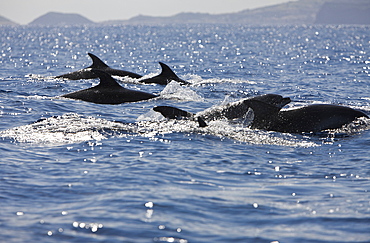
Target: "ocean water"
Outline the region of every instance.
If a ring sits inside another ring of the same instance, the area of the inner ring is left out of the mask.
[[[241,122],[230,123],[223,120],[210,122],[208,127],[201,128],[192,120],[167,121],[151,109],[157,105],[170,105],[195,113],[230,102],[257,95],[275,93],[293,99],[287,108],[315,103],[341,104],[370,114],[370,26],[298,26],[174,25],[175,26],[1,27],[0,84],[0,184],[0,241],[13,242],[306,242],[370,242],[370,120],[363,118],[341,129],[320,135],[292,134],[254,130]],[[158,99],[117,105],[102,105],[61,98],[60,95],[96,85],[99,80],[61,80],[52,77],[90,66],[89,51],[114,68],[135,72],[149,77],[160,73],[159,60],[167,64],[181,77],[192,84],[184,87],[172,82],[166,86],[140,84],[134,79],[118,78],[122,86],[161,95]]]

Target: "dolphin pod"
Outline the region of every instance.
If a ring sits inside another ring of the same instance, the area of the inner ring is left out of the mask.
[[[247,99],[232,103],[217,109],[201,112],[197,114],[193,114],[174,107],[166,106],[158,106],[153,108],[154,111],[159,112],[165,117],[169,119],[173,119],[186,118],[198,121],[201,128],[207,125],[205,121],[213,120],[221,118],[225,118],[229,120],[245,117],[249,109],[253,109],[253,118],[250,127],[253,129],[260,129],[270,131],[274,131],[286,133],[317,133],[326,130],[340,128],[344,125],[349,123],[360,117],[368,118],[368,116],[362,112],[351,108],[337,105],[323,104],[316,104],[288,110],[281,110],[281,108],[291,102],[290,98],[284,98],[279,95],[269,94]]]
[[[73,80],[86,79],[93,79],[98,77],[91,69],[101,70],[113,76],[125,77],[129,77],[133,78],[138,79],[142,78],[142,75],[127,71],[116,69],[111,68],[95,55],[91,53],[88,53],[93,62],[93,64],[83,69],[69,73],[57,76],[54,78],[61,78]],[[139,82],[147,84],[154,83],[162,85],[166,85],[172,81],[176,81],[182,84],[188,84],[190,83],[179,78],[173,71],[169,66],[159,61],[162,71],[160,74],[153,77],[141,80]]]
[[[127,89],[118,84],[116,80],[109,74],[103,71],[95,69],[90,70],[100,79],[100,83],[93,87],[86,89],[66,94],[61,96],[61,97],[80,100],[100,104],[119,104],[129,102],[134,102],[151,99],[159,96],[144,92]]]
[[[266,94],[233,102],[223,106],[215,108],[210,108],[196,114],[191,113],[171,106],[158,106],[153,108],[154,111],[159,112],[165,117],[169,119],[190,119],[198,122],[200,127],[206,127],[209,121],[220,119],[227,119],[231,121],[250,118],[249,125],[252,129],[259,129],[287,133],[315,133],[330,129],[335,129],[351,122],[358,118],[368,116],[362,112],[351,108],[337,105],[323,104],[310,105],[298,108],[288,109],[281,109],[292,101],[289,98],[274,94]],[[144,92],[127,89],[119,85],[115,79],[110,76],[128,76],[134,78],[138,78],[140,83],[148,84],[153,83],[163,85],[167,85],[170,81],[175,81],[181,84],[189,84],[188,82],[179,78],[166,64],[159,62],[162,72],[154,77],[143,79],[141,75],[121,70],[111,68],[102,61],[95,55],[88,53],[94,63],[90,66],[81,70],[58,76],[56,78],[77,79],[82,79],[99,78],[100,82],[97,86],[63,95],[61,97],[86,101],[101,104],[118,104],[146,100],[159,97],[156,95]]]

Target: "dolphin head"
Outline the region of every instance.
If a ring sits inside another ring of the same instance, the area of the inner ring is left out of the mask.
[[[283,107],[291,102],[291,100],[289,97],[285,98],[280,95],[272,94],[264,94],[266,95],[257,96],[247,100],[255,100],[260,101],[267,104],[274,106],[278,108],[282,108]]]

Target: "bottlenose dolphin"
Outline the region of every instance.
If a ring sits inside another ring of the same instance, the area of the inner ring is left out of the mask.
[[[86,68],[73,72],[57,76],[55,77],[58,78],[63,78],[72,80],[85,79],[91,79],[99,77],[96,74],[90,70],[92,69],[96,69],[104,71],[109,74],[113,76],[119,76],[123,77],[127,76],[133,78],[141,78],[142,76],[138,74],[122,70],[115,69],[111,68],[100,59],[96,56],[94,54],[88,53],[93,62],[93,64]]]
[[[63,95],[61,97],[86,101],[101,104],[118,104],[128,102],[134,102],[143,100],[147,100],[152,98],[159,97],[156,95],[144,92],[127,89],[119,85],[115,79],[111,77],[108,73],[100,70],[92,69],[92,72],[99,77],[100,83],[93,87],[86,89]]]
[[[170,67],[165,64],[161,62],[159,62],[160,65],[162,69],[162,71],[159,75],[146,79],[138,81],[147,84],[154,83],[162,85],[166,85],[172,81],[176,81],[182,84],[188,84],[190,83],[186,81],[181,79],[172,71]]]
[[[281,108],[290,102],[290,98],[283,98],[282,96],[269,94],[270,95],[259,96],[252,98],[243,100],[239,102],[235,102],[220,108],[194,114],[173,107],[165,106],[154,107],[153,110],[159,112],[165,117],[170,119],[184,117],[190,118],[194,121],[198,116],[204,121],[212,120],[222,118],[226,118],[230,120],[238,118],[242,118],[246,116],[249,109],[253,109],[253,118],[250,127],[254,129],[258,129],[288,133],[315,133],[326,130],[340,128],[344,125],[353,121],[357,118],[364,117],[368,118],[368,116],[362,112],[351,108],[337,105],[325,104],[316,104],[288,110],[281,110]],[[198,121],[201,127],[207,126],[203,124]]]
[[[251,127],[252,128],[288,133],[317,133],[325,130],[341,128],[343,125],[348,124],[358,118],[362,117],[369,118],[367,115],[360,111],[355,110],[351,108],[337,105],[325,104],[316,104],[288,110],[285,110],[257,100],[251,100],[246,103],[253,109],[254,117]]]
[[[283,98],[282,96],[273,94],[265,94],[267,95],[262,95],[251,98],[244,99],[221,106],[210,108],[196,114],[191,113],[174,107],[166,106],[158,106],[153,108],[154,111],[159,112],[165,117],[171,119],[179,119],[184,118],[198,121],[200,126],[203,127],[207,126],[205,121],[209,121],[221,119],[226,119],[231,120],[243,118],[247,118],[246,117],[250,109],[251,109],[247,102],[247,101],[251,100],[255,100],[263,102],[269,104],[278,108],[281,108],[291,102],[290,98]]]

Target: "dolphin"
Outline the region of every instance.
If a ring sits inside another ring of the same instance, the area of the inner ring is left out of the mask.
[[[316,133],[331,129],[337,129],[361,117],[369,118],[367,115],[360,111],[347,107],[338,105],[326,104],[315,104],[293,109],[285,110],[257,100],[251,100],[246,103],[253,109],[254,114],[254,118],[252,122],[251,128],[288,133]]]
[[[153,108],[154,111],[159,112],[165,117],[169,119],[180,119],[184,118],[186,119],[198,121],[201,128],[207,126],[206,121],[209,121],[221,119],[225,119],[232,120],[242,118],[246,118],[248,113],[251,108],[246,102],[250,100],[255,100],[270,104],[271,105],[280,108],[291,102],[290,98],[285,98],[279,95],[271,94],[266,94],[251,98],[243,99],[239,101],[230,103],[223,106],[216,107],[214,108],[210,108],[196,114],[191,113],[174,107],[166,106],[158,106]]]
[[[216,109],[208,109],[204,112],[193,114],[173,107],[165,106],[154,107],[153,110],[159,112],[165,117],[170,119],[182,117],[189,118],[194,121],[199,116],[205,125],[200,123],[198,118],[200,127],[206,126],[205,121],[213,120],[221,118],[226,118],[229,120],[245,117],[249,109],[253,109],[253,118],[250,127],[253,129],[257,129],[287,133],[317,133],[325,130],[341,128],[342,126],[351,122],[358,118],[362,117],[369,118],[366,114],[348,107],[329,104],[317,104],[286,110],[281,110],[284,106],[290,102],[290,98],[284,98],[278,95],[269,94],[246,99],[223,106]]]
[[[134,102],[138,101],[151,99],[159,96],[144,92],[127,89],[119,85],[115,79],[111,77],[111,75],[103,71],[95,69],[90,70],[101,79],[99,84],[93,87],[63,95],[61,97],[80,100],[100,104],[119,104],[127,102]]]
[[[175,119],[179,120],[184,118],[187,119],[197,121],[200,127],[206,127],[207,125],[203,118],[192,113],[173,107],[167,106],[158,106],[153,108],[154,111],[159,112],[164,116],[169,119]]]
[[[123,77],[127,76],[133,78],[141,78],[142,76],[138,74],[122,70],[115,69],[111,68],[100,59],[96,56],[94,54],[88,53],[93,62],[93,64],[86,68],[73,72],[57,76],[55,77],[58,78],[63,78],[72,80],[85,79],[91,79],[99,77],[96,74],[90,70],[92,69],[96,69],[104,71],[109,74],[113,76],[119,76]]]
[[[251,108],[248,102],[254,100],[260,101],[271,105],[275,107],[281,108],[290,103],[292,99],[288,98],[285,98],[279,95],[273,94],[267,94],[244,99],[221,106],[215,107],[210,108],[198,113],[197,115],[208,121],[212,120],[216,120],[225,118],[229,120],[244,118],[247,114]]]
[[[162,69],[162,71],[159,75],[146,79],[140,80],[139,82],[147,84],[154,83],[162,85],[166,85],[172,81],[176,81],[182,84],[188,84],[190,83],[186,81],[181,79],[172,71],[170,67],[165,64],[161,62],[159,62],[160,65]]]

